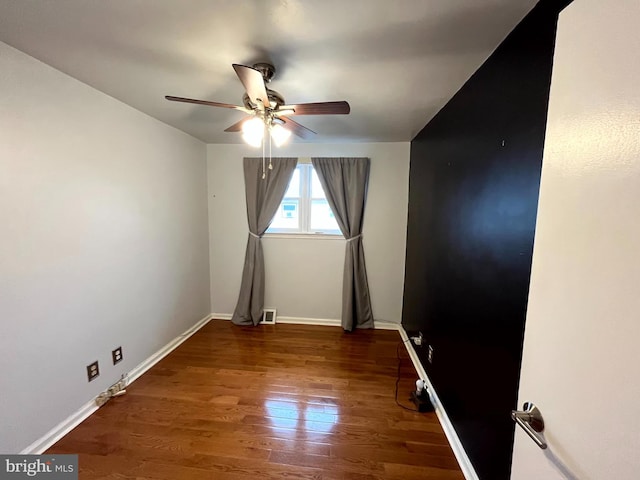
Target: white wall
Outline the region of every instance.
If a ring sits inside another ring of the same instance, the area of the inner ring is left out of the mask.
[[[634,0],[609,1],[583,0],[573,2],[560,16],[554,63],[523,356],[519,400],[536,402],[544,418],[549,450],[542,451],[518,428],[516,432],[512,474],[514,480],[606,479],[625,480],[640,479],[640,417],[637,412],[640,398],[640,320],[640,63],[636,60],[640,47],[640,2]]]
[[[206,148],[203,143],[121,103],[0,42],[0,453],[21,451],[163,345],[210,312],[209,294],[206,183]],[[85,367],[95,360],[100,360],[101,377],[88,384]],[[122,345],[125,360],[116,366],[111,366],[111,350]]]
[[[371,158],[370,182],[363,229],[363,238],[374,319],[399,323],[401,319],[405,256],[410,143],[400,143],[320,144],[291,144],[274,152],[274,156],[308,157],[317,156],[353,157],[360,156]],[[266,274],[265,306],[277,308],[279,316],[337,320],[341,315],[341,291],[345,243],[345,239],[289,239],[264,237],[263,244],[265,254]],[[216,313],[232,314],[237,300],[247,239],[247,226],[242,159],[246,156],[260,156],[261,152],[244,145],[208,145],[209,206],[212,310]]]

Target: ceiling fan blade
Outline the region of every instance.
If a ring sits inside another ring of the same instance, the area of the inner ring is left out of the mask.
[[[332,102],[325,102],[309,103],[286,105],[281,105],[278,110],[294,110],[294,113],[288,113],[290,115],[313,115],[336,114],[350,114],[350,104],[346,101],[334,101]],[[283,112],[285,116],[287,113]]]
[[[186,103],[190,103],[204,105],[217,107],[228,108],[239,110],[246,112],[251,112],[244,107],[223,103],[201,100],[180,97],[170,96],[164,96],[167,100]]]
[[[284,128],[288,129],[297,136],[306,139],[311,139],[316,133],[308,128],[294,121],[289,118],[280,118],[279,120],[284,123]]]
[[[254,68],[237,64],[233,64],[233,67],[236,73],[243,85],[252,103],[256,104],[263,111],[265,104],[268,108],[270,105],[267,92],[262,74]]]
[[[256,117],[250,116],[249,116],[235,123],[223,131],[228,132],[238,132],[242,130],[243,123],[250,119]]]

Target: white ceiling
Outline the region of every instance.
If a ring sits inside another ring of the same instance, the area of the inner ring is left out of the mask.
[[[240,135],[222,131],[244,115],[239,111],[165,101],[166,94],[242,105],[243,90],[231,63],[250,65],[259,61],[271,61],[278,71],[270,86],[284,95],[287,103],[346,100],[351,104],[350,116],[299,116],[294,119],[318,133],[313,142],[410,141],[464,83],[535,4],[534,0],[0,0],[0,40],[131,106],[208,143],[239,143]]]

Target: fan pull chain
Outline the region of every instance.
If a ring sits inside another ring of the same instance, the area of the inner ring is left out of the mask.
[[[263,134],[262,145],[262,179],[264,180],[266,177],[265,158],[265,139]],[[265,126],[265,133],[266,131],[266,124]]]
[[[272,159],[272,138],[269,131],[269,163],[268,168],[269,170],[273,170]]]

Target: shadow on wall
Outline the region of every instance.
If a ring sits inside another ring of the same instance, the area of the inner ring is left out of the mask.
[[[544,451],[544,455],[557,470],[560,474],[564,476],[568,480],[580,480],[580,478],[573,473],[562,461],[559,457],[554,454],[551,450],[548,449]]]

